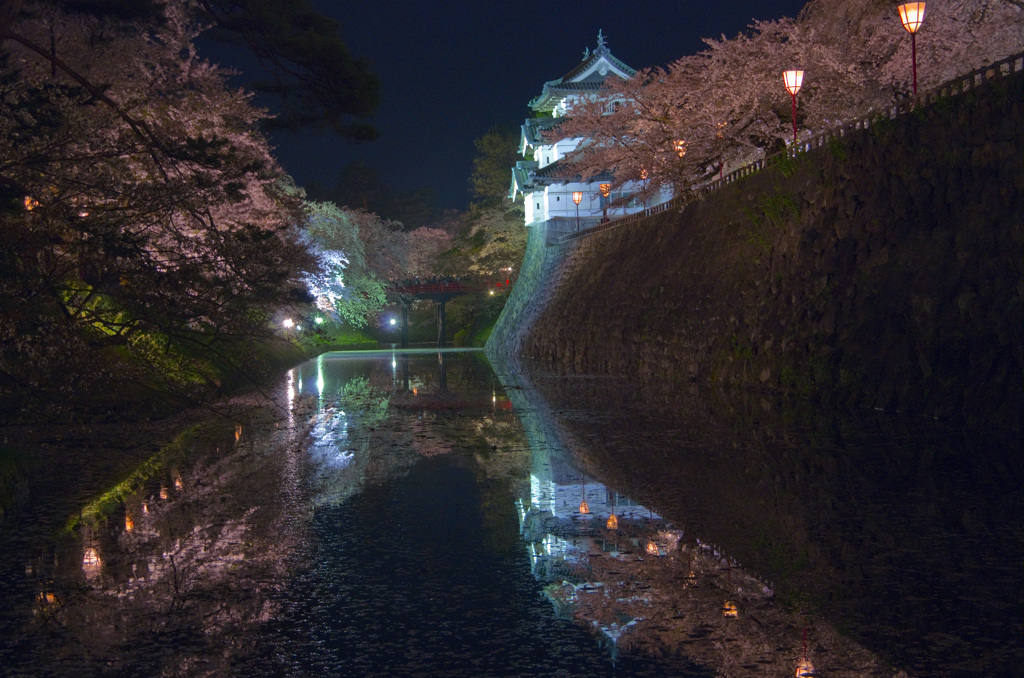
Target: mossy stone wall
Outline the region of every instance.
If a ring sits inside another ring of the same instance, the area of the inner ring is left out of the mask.
[[[488,352],[541,358],[581,372],[624,374],[640,372],[679,382],[702,381],[767,390],[841,405],[868,407],[1019,430],[1024,406],[1024,307],[1024,189],[1022,79],[1019,74],[954,99],[948,99],[893,120],[886,119],[734,183],[678,211],[667,212],[561,246],[546,246],[543,226],[532,231],[519,282],[489,342]]]

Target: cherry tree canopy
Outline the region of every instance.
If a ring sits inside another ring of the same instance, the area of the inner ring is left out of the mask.
[[[199,348],[215,352],[220,341],[263,332],[267,316],[280,305],[303,300],[298,269],[315,267],[295,238],[293,225],[300,219],[300,205],[257,127],[267,114],[251,105],[248,93],[227,86],[223,71],[198,57],[193,42],[198,28],[188,3],[168,3],[158,24],[63,10],[50,3],[25,3],[14,19],[4,14],[0,52],[0,181],[5,246],[0,254],[0,311],[7,321],[0,326],[0,379],[25,386],[89,346],[117,346],[150,363],[161,363]]]
[[[667,182],[684,192],[719,174],[782,147],[792,137],[791,100],[782,83],[783,70],[804,70],[803,88],[799,92],[798,122],[803,134],[817,132],[889,107],[910,92],[911,44],[892,3],[875,0],[854,0],[840,3],[812,0],[796,19],[754,22],[748,31],[733,38],[706,39],[707,49],[660,68],[644,69],[628,80],[609,78],[599,96],[576,105],[558,126],[544,133],[551,140],[574,137],[585,139],[561,174],[586,178],[611,170],[616,184],[648,177],[648,192]],[[917,37],[918,78],[923,89],[1024,49],[1024,12],[1020,3],[1003,0],[953,0],[928,3],[925,22]],[[633,106],[609,107],[609,101],[633,101]]]

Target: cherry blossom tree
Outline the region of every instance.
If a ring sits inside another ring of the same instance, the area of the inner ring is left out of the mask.
[[[585,139],[560,173],[563,178],[588,178],[611,170],[616,185],[645,178],[648,193],[667,183],[684,193],[700,186],[715,176],[783,147],[792,137],[790,99],[782,83],[783,70],[804,70],[803,88],[799,91],[798,124],[801,136],[821,132],[847,121],[882,111],[909,94],[910,43],[892,3],[868,0],[839,3],[812,0],[796,19],[757,21],[735,38],[706,39],[707,49],[660,68],[643,69],[630,79],[609,78],[598,96],[575,104],[567,117],[545,134],[551,142],[561,138]],[[924,25],[918,35],[919,80],[923,88],[933,87],[957,75],[1024,50],[1024,13],[1019,4],[1003,0],[930,2]],[[632,105],[609,107],[612,101],[629,101]]]
[[[257,127],[267,114],[252,105],[248,94],[227,85],[225,71],[199,58],[193,44],[198,29],[186,3],[167,3],[159,26],[64,11],[49,3],[25,3],[22,13],[2,25],[0,55],[0,182],[7,205],[0,215],[7,242],[0,281],[4,322],[0,334],[4,349],[0,372],[6,384],[32,388],[51,369],[66,367],[69,355],[86,348],[115,347],[159,370],[183,367],[197,351],[226,357],[219,347],[239,337],[265,334],[266,319],[279,306],[304,300],[298,270],[316,266],[296,240],[294,225],[300,220],[300,204]],[[193,363],[188,380],[204,380]]]

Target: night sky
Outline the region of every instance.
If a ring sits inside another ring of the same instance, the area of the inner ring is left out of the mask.
[[[369,58],[382,83],[383,97],[377,116],[371,122],[381,131],[379,140],[366,144],[343,142],[326,132],[279,133],[273,137],[279,159],[301,185],[313,181],[332,186],[342,168],[357,160],[375,169],[392,189],[404,191],[433,186],[441,207],[463,208],[468,204],[468,180],[475,151],[473,141],[498,122],[518,126],[528,115],[527,103],[540,93],[543,82],[561,77],[582,60],[584,48],[594,49],[599,28],[613,54],[635,69],[664,64],[702,49],[701,37],[734,36],[753,20],[795,16],[806,0],[737,0],[649,2],[645,4],[607,0],[483,2],[423,1],[362,1],[313,0],[315,7],[339,21],[341,36],[354,55]]]

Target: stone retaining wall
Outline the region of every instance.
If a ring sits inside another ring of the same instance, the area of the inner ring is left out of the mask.
[[[1019,430],[1024,409],[1024,308],[1024,191],[1022,79],[1019,73],[954,99],[944,99],[893,120],[879,119],[870,126],[744,178],[682,208],[554,247],[546,247],[543,225],[532,230],[519,281],[488,344],[488,353],[538,357],[580,372],[624,374],[640,372],[679,382],[704,381],[765,390],[843,405],[876,408]]]

